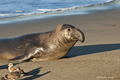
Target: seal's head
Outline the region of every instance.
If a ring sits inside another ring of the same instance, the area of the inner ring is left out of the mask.
[[[57,30],[55,30],[60,37],[60,34],[63,38],[65,40],[69,42],[70,40],[70,42],[73,41],[79,41],[84,42],[85,41],[85,37],[83,32],[79,29],[74,27],[74,26],[67,24],[61,24],[63,25],[59,25],[56,29]]]

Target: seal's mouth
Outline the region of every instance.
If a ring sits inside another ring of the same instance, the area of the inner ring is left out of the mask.
[[[78,40],[82,43],[86,40]]]

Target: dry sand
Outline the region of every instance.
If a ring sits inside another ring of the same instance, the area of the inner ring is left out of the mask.
[[[120,9],[110,9],[112,10],[100,11],[96,12],[92,14],[83,15],[79,15],[63,16],[40,19],[28,21],[19,22],[1,25],[0,26],[0,38],[13,37],[22,35],[30,33],[42,32],[47,31],[54,29],[57,25],[64,23],[72,24],[73,25],[81,29],[85,33],[86,39],[85,43],[81,44],[80,42],[76,43],[75,47],[71,50],[67,56],[70,58],[67,58],[56,60],[44,62],[30,62],[18,63],[15,65],[19,66],[29,73],[30,74],[21,77],[21,80],[120,80]],[[0,62],[0,77],[4,76],[8,71],[7,70],[7,66],[8,62]]]

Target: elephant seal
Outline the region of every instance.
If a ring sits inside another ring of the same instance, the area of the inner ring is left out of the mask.
[[[63,57],[67,54],[77,41],[79,41],[84,42],[85,38],[84,33],[79,29],[74,27],[74,26],[67,24],[60,24],[62,25],[57,25],[59,26],[55,29],[51,31],[41,33],[37,33],[29,34],[17,37],[11,38],[0,39],[0,60],[3,61],[20,61],[18,62],[27,61],[42,61],[53,60],[58,59]]]

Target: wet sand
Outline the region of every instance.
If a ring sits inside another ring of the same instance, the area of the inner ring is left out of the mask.
[[[67,56],[69,58],[65,58],[57,60],[42,62],[30,62],[18,63],[15,65],[19,66],[29,73],[30,74],[21,77],[20,79],[23,80],[120,80],[120,14],[120,9],[112,9],[104,11],[99,11],[92,14],[82,15],[61,16],[42,19],[38,19],[27,21],[23,21],[19,22],[0,25],[0,38],[3,38],[14,37],[26,34],[39,32],[43,32],[51,30],[53,30],[57,25],[65,23],[74,25],[75,26],[83,31],[86,37],[86,41],[83,43],[78,42],[72,49]],[[4,76],[4,75],[9,72],[7,70],[7,66],[8,62],[0,62],[0,77]]]

